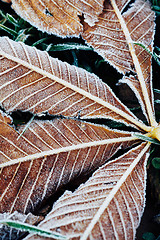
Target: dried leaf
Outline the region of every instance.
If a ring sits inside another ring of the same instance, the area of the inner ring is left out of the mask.
[[[66,23],[66,9],[72,9],[72,7],[77,10],[83,8],[82,13],[84,10],[84,20],[81,21],[82,25],[77,31],[78,33],[82,33],[83,38],[86,39],[89,44],[93,46],[95,50],[99,53],[114,66],[117,70],[125,75],[127,73],[130,77],[125,77],[120,81],[127,83],[135,93],[141,105],[144,114],[152,126],[156,126],[156,123],[154,115],[153,98],[151,78],[151,56],[143,49],[139,46],[134,46],[132,42],[139,42],[147,46],[152,51],[154,31],[154,22],[155,14],[151,9],[149,1],[140,0],[136,0],[134,4],[126,11],[125,10],[126,5],[129,4],[130,0],[118,0],[104,1],[104,7],[102,2],[97,4],[97,1],[93,2],[99,9],[93,8],[96,12],[90,11],[89,6],[90,8],[90,1],[77,1],[71,4],[68,0],[66,8],[66,1],[64,2],[57,0],[48,4],[52,7],[55,3],[56,7],[52,9],[52,16],[48,16],[45,20],[45,24],[48,25],[51,32],[63,36],[63,30],[58,30],[61,28],[63,29]],[[42,19],[46,16],[45,12],[46,2],[22,1],[12,0],[13,3],[13,7],[17,12],[21,16],[42,29],[46,31],[45,27],[41,27],[42,22],[38,18],[40,14]],[[85,19],[85,15],[86,11],[96,18],[94,21]],[[58,8],[58,23],[55,16],[57,16],[57,6]],[[72,35],[75,34],[75,30],[73,30]],[[71,6],[67,8],[69,3]],[[63,12],[62,16],[59,12]],[[52,19],[52,23],[50,22],[50,18]],[[73,27],[70,22],[70,27]],[[88,6],[87,9],[84,5]],[[52,28],[53,25],[56,29]]]
[[[105,6],[103,12],[99,17],[99,21],[92,28],[86,24],[84,24],[85,31],[82,35],[92,47],[108,61],[112,65],[120,72],[124,74],[129,74],[129,77],[125,76],[120,82],[127,83],[131,88],[134,92],[140,103],[144,114],[152,125],[156,125],[154,114],[154,109],[152,88],[151,79],[152,78],[151,71],[151,55],[139,46],[134,46],[132,42],[140,42],[149,47],[152,52],[153,46],[154,28],[155,26],[154,21],[155,17],[154,13],[151,9],[149,1],[136,0],[132,7],[127,10],[123,12],[125,6],[129,1],[125,0],[121,1],[110,0],[105,2]]]
[[[2,37],[0,40],[0,55],[2,56],[0,59],[0,100],[2,107],[6,109],[9,112],[19,109],[36,113],[48,112],[52,114],[85,118],[95,118],[99,117],[104,118],[109,118],[118,121],[124,122],[127,124],[132,123],[145,130],[149,129],[133,115],[116,97],[110,88],[97,77],[93,74],[91,74],[84,70],[60,61],[56,59],[49,57],[48,53],[37,50],[35,47],[30,47],[20,42],[19,43],[12,41],[7,38]]]
[[[35,208],[41,204],[44,199],[52,194],[60,187],[83,173],[87,174],[101,165],[122,147],[126,147],[131,145],[135,139],[128,133],[115,131],[107,129],[107,128],[75,120],[61,119],[56,119],[52,121],[33,121],[23,135],[18,140],[18,137],[23,129],[21,126],[18,134],[11,126],[0,120],[0,139],[1,143],[0,148],[0,180],[1,184],[0,195],[0,212],[11,212],[18,211],[24,213],[35,210]]]
[[[92,1],[88,0],[75,1],[71,0],[61,1],[22,1],[12,0],[12,7],[26,19],[45,31],[53,32],[59,35],[77,35],[81,32],[83,37],[124,76],[121,82],[125,82],[132,88],[140,102],[143,111],[151,126],[147,126],[136,118],[116,97],[110,88],[94,75],[84,70],[52,58],[47,53],[21,43],[17,43],[5,38],[0,38],[0,99],[1,105],[6,112],[11,113],[16,110],[28,111],[39,115],[45,113],[56,115],[54,120],[47,121],[33,120],[24,133],[25,126],[20,126],[17,132],[12,125],[12,119],[1,112],[0,117],[0,213],[19,211],[23,213],[34,212],[42,203],[46,199],[58,189],[71,180],[86,174],[101,166],[88,181],[79,187],[74,193],[66,191],[62,197],[55,203],[52,210],[39,226],[51,230],[58,231],[71,239],[133,239],[144,209],[146,178],[146,163],[150,144],[143,143],[116,159],[106,163],[121,147],[125,148],[132,145],[136,139],[131,133],[112,130],[105,127],[78,120],[88,118],[109,118],[147,132],[146,136],[153,138],[158,135],[159,128],[154,116],[153,97],[151,87],[151,59],[150,55],[133,42],[138,41],[152,50],[154,27],[154,15],[150,8],[148,1],[136,0],[132,6],[127,6],[129,0]],[[42,239],[39,237],[31,235],[26,239]],[[80,21],[78,15],[82,16]]]
[[[143,143],[122,156],[106,164],[95,172],[91,178],[84,184],[79,187],[74,193],[67,191],[64,194],[54,205],[52,210],[39,225],[41,228],[53,230],[65,235],[70,239],[115,239],[134,239],[136,229],[138,226],[144,209],[145,199],[146,177],[146,163],[148,155],[149,144]],[[42,238],[35,236],[29,236],[25,238],[26,240],[41,239]]]
[[[23,18],[39,29],[46,32],[50,33],[54,32],[58,35],[64,36],[69,35],[79,35],[82,31],[83,27],[81,23],[81,18],[83,14],[85,22],[92,26],[97,20],[97,16],[102,12],[103,8],[103,4],[104,0],[93,0],[95,1],[89,0],[85,1],[81,0],[64,0],[58,1],[60,0],[49,1],[45,0],[41,1],[39,0],[35,1],[33,0],[29,1],[25,0],[12,0],[12,6],[15,11]]]
[[[0,0],[6,3],[11,3],[11,0]]]

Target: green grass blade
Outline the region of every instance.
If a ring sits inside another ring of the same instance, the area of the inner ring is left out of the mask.
[[[48,37],[44,38],[43,38],[39,40],[32,44],[32,46],[35,46],[40,44],[49,39]]]
[[[62,44],[52,45],[49,50],[50,51],[59,51],[74,50],[92,50],[92,48],[81,44],[73,43],[66,43]],[[47,46],[46,47],[47,49]]]
[[[32,116],[32,117],[28,123],[26,125],[22,132],[18,137],[17,140],[19,140],[19,139],[24,133],[28,128],[34,119],[34,116]]]
[[[38,227],[30,225],[25,223],[21,223],[21,222],[4,219],[0,221],[0,224],[4,224],[10,227],[15,228],[22,231],[28,231],[26,232],[37,234],[44,237],[47,237],[59,240],[66,240],[68,239],[64,236],[56,232],[48,231]]]
[[[1,24],[0,25],[0,29],[6,31],[7,32],[15,37],[17,37],[18,33],[17,35],[17,32]]]
[[[155,99],[155,103],[160,104],[160,100],[158,98],[156,101]]]
[[[4,18],[6,18],[6,16],[3,12],[3,11],[0,10],[0,15]]]
[[[142,43],[134,42],[134,44],[140,46],[148,52],[154,59],[158,64],[160,67],[160,57],[155,53],[153,53],[144,45]]]
[[[27,34],[25,33],[29,30],[27,29],[21,29],[18,33],[18,35],[15,40],[16,42],[21,41],[21,42],[25,42],[30,35],[31,34]]]
[[[160,6],[153,6],[152,9],[156,11],[160,11]]]
[[[77,66],[78,68],[78,59],[76,54],[75,51],[72,50],[71,52],[73,57],[73,65]]]
[[[21,41],[19,42],[25,42],[30,35],[31,34],[26,35],[24,34],[20,34],[20,36],[19,34],[15,40],[17,42]]]
[[[160,142],[158,140],[154,139],[151,138],[141,134],[136,134],[138,133],[132,135],[140,139],[154,144],[159,145],[160,145]]]
[[[17,27],[21,27],[20,26],[18,23],[18,22],[14,17],[7,13],[6,15],[6,19],[12,24]]]
[[[145,240],[156,240],[156,238],[153,233],[149,232],[145,232],[142,236],[142,239]]]
[[[160,1],[158,0],[150,0],[152,4],[152,9],[158,14],[156,15],[160,15]]]
[[[154,92],[160,94],[160,90],[158,89],[154,89]]]
[[[160,53],[160,48],[156,46],[155,45],[155,49],[157,49]]]
[[[46,49],[47,52],[50,51],[51,47],[52,49],[52,44],[49,44]]]
[[[0,20],[0,24],[3,25],[4,25],[7,20],[4,18]]]

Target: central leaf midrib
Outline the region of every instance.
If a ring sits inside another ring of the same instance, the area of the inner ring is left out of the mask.
[[[129,136],[127,137],[119,137],[111,139],[108,139],[96,141],[82,143],[65,147],[55,149],[41,152],[39,153],[31,154],[21,158],[15,159],[14,159],[11,161],[0,164],[0,168],[3,167],[9,166],[15,164],[22,162],[36,159],[41,158],[45,156],[50,156],[54,154],[58,154],[63,152],[67,152],[75,150],[82,149],[90,147],[100,146],[115,143],[119,143],[124,142],[137,140],[138,138],[134,136]]]
[[[76,86],[66,81],[55,76],[48,72],[27,62],[23,60],[8,54],[2,50],[0,50],[0,54],[9,59],[18,63],[19,63],[24,66],[51,79],[65,86],[82,95],[105,107],[116,113],[125,119],[129,121],[147,132],[151,130],[151,128],[147,126],[143,123],[134,118],[116,107],[105,101],[95,96]],[[111,89],[110,91],[112,92]]]
[[[129,29],[128,29],[124,19],[115,1],[116,0],[111,0],[111,3],[117,17],[121,25],[121,27],[125,36],[126,40],[127,43],[130,51],[137,74],[140,84],[142,90],[142,94],[144,98],[145,103],[148,115],[152,126],[156,126],[157,124],[157,123],[154,116],[152,108],[151,103],[146,86],[144,78],[140,64],[138,59],[136,55],[134,46],[133,41],[130,35]]]
[[[117,183],[113,188],[109,194],[107,196],[96,213],[92,220],[87,227],[80,239],[83,240],[87,240],[94,227],[99,220],[102,215],[109,205],[111,201],[114,197],[121,187],[133,170],[137,165],[143,156],[148,150],[150,146],[150,143],[147,143],[143,150],[142,150],[134,160],[129,167],[124,173],[120,179],[119,179]]]

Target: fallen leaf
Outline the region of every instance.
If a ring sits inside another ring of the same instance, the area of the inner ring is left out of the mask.
[[[1,105],[5,112],[9,114],[16,110],[29,111],[35,116],[45,114],[54,115],[55,119],[48,121],[33,120],[24,133],[22,125],[18,132],[13,128],[12,119],[2,112],[0,118],[1,156],[0,172],[1,182],[1,213],[19,211],[23,213],[33,212],[40,207],[41,203],[59,188],[70,181],[90,172],[101,166],[87,182],[82,185],[73,193],[67,191],[54,205],[52,210],[39,226],[56,231],[60,231],[70,238],[93,239],[133,239],[141,218],[145,204],[146,164],[150,143],[139,144],[118,158],[103,165],[107,161],[115,154],[120,147],[125,148],[132,145],[137,138],[133,137],[131,133],[108,129],[102,126],[85,122],[84,119],[101,118],[106,119],[108,118],[133,127],[146,137],[160,140],[159,133],[160,128],[155,118],[151,78],[151,56],[133,42],[138,41],[152,49],[154,32],[154,14],[150,8],[148,1],[136,0],[132,6],[128,6],[129,0],[114,0],[102,2],[98,6],[97,1],[91,1],[99,8],[90,12],[90,1],[76,1],[74,6],[75,16],[72,26],[65,15],[61,14],[64,9],[60,8],[57,16],[57,7],[53,8],[51,13],[46,2],[18,1],[12,0],[12,6],[22,16],[29,21],[28,15],[33,23],[45,31],[49,31],[58,35],[77,35],[81,33],[84,39],[100,54],[124,76],[121,82],[126,82],[131,88],[140,102],[142,110],[148,120],[149,126],[140,121],[129,109],[122,104],[109,87],[93,74],[91,74],[84,70],[52,58],[46,53],[21,43],[15,42],[6,38],[0,38],[0,97]],[[52,1],[49,6],[57,6],[64,3],[59,1]],[[65,1],[65,13],[67,13],[71,1]],[[84,15],[76,26],[77,14]],[[41,239],[33,235],[30,239]],[[44,27],[43,19],[49,28]],[[68,29],[73,27],[71,34]],[[42,21],[38,21],[41,14]]]
[[[44,32],[45,31],[49,33],[55,32],[58,35],[66,36],[67,35],[79,35],[83,28],[81,22],[82,14],[85,22],[92,26],[97,20],[97,16],[102,12],[103,8],[103,4],[104,0],[93,1],[91,0],[83,1],[85,0],[65,0],[57,1],[59,0],[49,1],[45,0],[41,1],[40,0],[36,1],[32,0],[31,1],[23,0],[19,1],[15,0],[12,0],[12,6],[15,11],[23,18],[39,29]]]
[[[120,72],[124,74],[123,79],[119,82],[127,83],[134,92],[140,103],[144,114],[148,120],[152,125],[156,125],[154,114],[152,85],[151,62],[151,55],[139,46],[133,44],[136,42],[140,42],[146,46],[152,51],[153,49],[153,42],[155,25],[154,21],[155,15],[151,9],[149,1],[137,0],[126,12],[124,9],[129,0],[119,1],[112,0],[110,1],[105,1],[105,6],[103,12],[99,17],[99,21],[92,27],[91,27],[84,23],[84,31],[82,35],[92,47]],[[127,78],[126,74],[129,75]]]
[[[83,174],[87,174],[101,165],[110,158],[121,148],[125,148],[133,144],[136,138],[129,133],[110,130],[104,127],[99,126],[75,120],[61,119],[56,119],[52,121],[33,121],[28,128],[18,140],[18,137],[23,130],[22,126],[17,133],[14,128],[3,121],[0,121],[0,139],[1,143],[0,148],[0,165],[1,169],[0,174],[1,189],[0,190],[0,212],[10,212],[18,211],[24,213],[33,212],[37,207],[41,205],[42,201],[52,194],[63,185]]]
[[[39,225],[41,228],[56,231],[68,237],[68,239],[123,239],[135,239],[136,228],[138,227],[144,209],[145,201],[146,175],[146,163],[148,155],[149,144],[144,143],[131,150],[122,156],[106,164],[102,167],[98,169],[88,181],[80,186],[74,193],[66,191],[62,197],[55,203],[51,211]],[[33,235],[25,238],[26,240],[43,239],[39,236]]]
[[[123,105],[108,86],[99,79],[96,75],[89,73],[83,69],[72,66],[66,63],[50,57],[47,52],[42,52],[34,47],[30,47],[20,42],[15,42],[5,37],[0,37],[0,55],[2,56],[0,59],[0,99],[2,107],[6,109],[8,113],[19,109],[36,113],[48,112],[49,114],[56,115],[60,115],[73,117],[90,118],[108,118],[127,123],[127,124],[132,123],[145,130],[148,128],[141,122],[130,112],[128,108]]]

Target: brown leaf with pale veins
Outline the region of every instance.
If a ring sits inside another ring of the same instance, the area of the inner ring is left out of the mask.
[[[6,114],[0,110],[0,122],[3,122],[3,124],[11,124],[12,122],[12,118],[10,117]]]
[[[52,121],[33,121],[28,128],[18,140],[18,137],[23,130],[22,126],[17,133],[11,126],[1,120],[0,123],[0,139],[1,143],[0,148],[0,169],[0,212],[10,212],[17,211],[25,213],[31,211],[33,212],[36,207],[39,206],[44,199],[52,194],[60,187],[81,174],[87,174],[97,168],[110,158],[122,147],[130,146],[133,142],[135,138],[128,133],[115,131],[96,125],[82,122],[77,120],[61,119],[56,119]]]
[[[20,16],[33,25],[44,32],[45,31],[49,33],[55,33],[62,36],[71,35],[79,35],[82,31],[83,27],[81,23],[81,18],[83,14],[84,20],[92,26],[97,19],[97,16],[102,12],[103,8],[103,4],[104,0],[60,0],[62,1],[56,0],[36,0],[38,1],[30,0],[31,1],[25,0],[12,0],[12,7]]]
[[[129,9],[125,10],[126,5],[129,4],[130,0],[114,0],[108,1],[106,0],[103,7],[103,2],[99,3],[98,1],[92,1],[98,8],[98,10],[93,8],[95,10],[96,14],[90,11],[91,15],[96,17],[96,21],[85,20],[85,14],[86,8],[89,14],[90,6],[90,1],[76,1],[69,9],[83,9],[84,13],[84,20],[81,21],[82,25],[77,31],[82,34],[83,38],[101,55],[120,72],[124,74],[129,74],[129,77],[123,78],[121,82],[124,82],[128,84],[134,92],[140,103],[142,110],[148,121],[152,126],[156,126],[154,111],[153,96],[151,78],[151,57],[148,52],[147,52],[139,46],[134,46],[133,42],[139,42],[147,46],[152,51],[155,23],[154,25],[155,14],[151,9],[149,1],[140,0],[136,0],[134,4]],[[44,0],[40,2],[28,1],[26,0],[22,1],[12,0],[14,9],[24,18],[28,20],[33,16],[38,18],[40,7],[43,12],[47,1]],[[61,9],[61,5],[65,2],[56,0],[51,2],[60,7],[58,11],[59,16],[58,21],[61,21],[60,25],[53,16],[57,15],[57,7],[53,8],[52,11],[53,17],[49,16],[45,23],[50,26],[50,22],[49,18],[52,18],[53,23],[52,26],[56,26],[56,30],[50,27],[52,33],[63,35],[63,31],[59,30],[66,23],[67,23],[65,14],[60,15]],[[68,1],[67,0],[68,5],[72,2]],[[36,6],[40,6],[37,10]],[[69,27],[73,27],[71,23]],[[70,34],[74,35],[74,31]],[[67,3],[65,9],[68,7]],[[65,22],[64,21],[63,16],[65,18]],[[39,21],[39,27],[41,22]]]
[[[0,0],[6,3],[11,3],[11,0]]]
[[[80,186],[74,193],[66,191],[62,197],[55,203],[52,210],[39,225],[41,228],[53,230],[64,235],[70,239],[79,239],[83,240],[88,239],[123,239],[127,240],[134,239],[136,230],[139,224],[144,209],[145,201],[146,175],[146,163],[148,155],[149,144],[143,143],[142,144],[120,157],[106,164],[102,167],[98,169],[88,181]],[[36,235],[32,235],[25,238],[26,240],[41,239],[46,239]]]
[[[0,100],[1,104],[8,112],[12,112],[18,109],[35,113],[49,112],[50,114],[86,118],[109,118],[114,120],[123,122],[128,124],[131,123],[145,130],[149,129],[141,122],[118,100],[110,88],[95,75],[84,70],[50,57],[47,52],[43,52],[33,47],[30,47],[20,42],[15,42],[7,38],[1,37],[0,40]]]
[[[133,90],[141,105],[143,112],[148,120],[152,125],[155,125],[153,97],[151,79],[152,81],[151,68],[151,55],[139,46],[133,45],[133,42],[139,42],[143,44],[148,47],[152,51],[155,23],[154,25],[155,14],[151,9],[149,1],[136,0],[133,6],[123,13],[124,7],[129,1],[125,0],[121,2],[120,0],[118,1],[113,0],[109,1],[106,1],[103,12],[99,17],[99,21],[92,27],[91,27],[86,24],[83,25],[85,29],[82,35],[92,47],[120,72],[124,74],[129,73],[130,75],[129,77],[125,77],[120,81],[127,83],[131,88]]]
[[[147,133],[145,136],[159,139],[159,126],[155,119],[153,103],[153,96],[151,82],[151,56],[133,42],[138,41],[149,47],[152,52],[154,29],[154,14],[151,9],[148,1],[136,0],[132,6],[128,6],[129,0],[109,0],[102,1],[92,0],[65,0],[61,1],[33,0],[12,0],[12,7],[23,17],[45,31],[53,32],[59,35],[77,35],[81,32],[84,39],[113,66],[125,76],[120,82],[126,82],[134,92],[150,125],[146,125],[137,118],[114,94],[111,89],[96,76],[82,69],[50,57],[47,52],[42,52],[34,47],[30,47],[21,42],[15,42],[6,37],[0,37],[0,103],[3,111],[10,114],[17,110],[32,112],[35,118],[30,124],[18,127],[15,131],[12,119],[0,111],[0,213],[19,211],[23,213],[33,212],[43,204],[46,199],[66,184],[96,170],[91,178],[74,192],[66,191],[53,206],[52,210],[39,226],[45,229],[57,231],[72,239],[126,239],[133,239],[144,209],[146,180],[146,164],[150,143],[143,143],[131,149],[123,155],[114,160],[109,161],[120,148],[130,147],[138,139],[131,133],[108,129],[104,126],[88,123],[83,119],[101,118],[114,120]],[[44,114],[53,120],[40,120],[39,116]],[[43,239],[33,234],[26,239]]]

